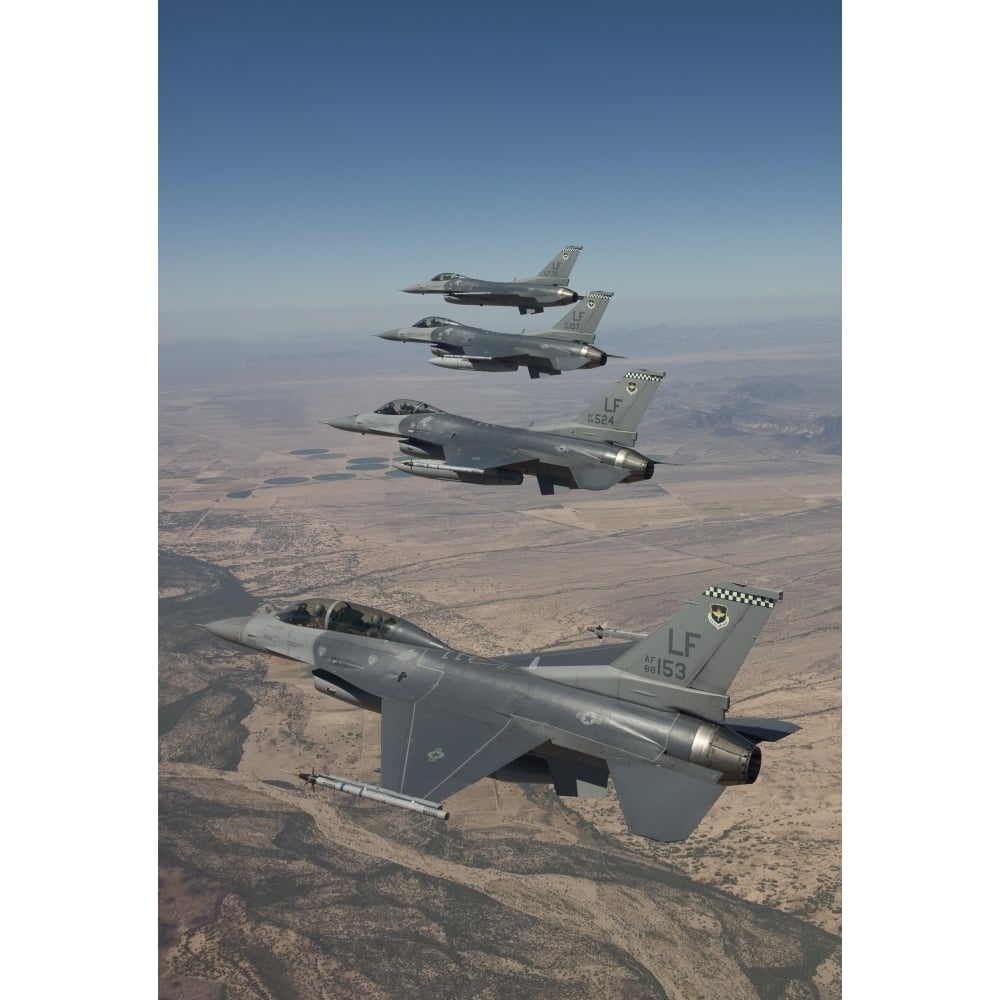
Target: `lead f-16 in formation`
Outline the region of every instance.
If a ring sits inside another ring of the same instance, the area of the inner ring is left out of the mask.
[[[440,802],[483,778],[552,785],[561,796],[601,797],[611,776],[630,832],[663,842],[687,839],[728,785],[754,784],[762,767],[759,743],[778,741],[800,727],[771,718],[727,718],[729,687],[782,592],[743,584],[723,583],[710,587],[655,631],[622,644],[490,658],[456,650],[414,624],[382,610],[342,600],[320,598],[303,601],[279,614],[226,619],[205,625],[211,633],[230,642],[302,662],[311,669],[316,689],[337,699],[381,714],[381,773],[379,786],[302,773],[302,779],[424,813],[446,817]]]
[[[391,341],[423,343],[429,346],[434,356],[427,360],[430,364],[447,369],[491,372],[512,371],[524,366],[532,379],[545,375],[557,375],[564,371],[605,366],[609,357],[618,357],[593,346],[596,329],[614,293],[595,290],[565,315],[551,330],[534,334],[508,334],[471,327],[443,317],[425,317],[412,325],[377,334],[380,338]]]
[[[569,244],[533,277],[505,282],[499,282],[470,277],[452,272],[442,272],[427,281],[403,288],[404,292],[416,294],[441,294],[448,303],[474,305],[516,306],[521,314],[540,313],[547,307],[569,305],[579,300],[578,293],[565,286],[582,247]]]
[[[552,495],[556,486],[572,489],[604,490],[622,482],[637,482],[651,478],[656,463],[661,460],[634,451],[638,426],[665,373],[640,370],[629,371],[576,417],[565,420],[534,424],[525,428],[497,425],[449,413],[435,406],[412,399],[395,399],[373,411],[321,422],[341,430],[400,438],[398,447],[405,457],[394,459],[396,468],[421,477],[488,485],[520,485],[525,475],[536,477],[542,495]]]

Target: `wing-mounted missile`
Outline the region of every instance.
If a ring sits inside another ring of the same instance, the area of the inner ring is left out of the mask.
[[[439,803],[410,796],[388,789],[341,777],[317,774],[314,767],[311,772],[285,772],[295,775],[307,783],[307,788],[321,786],[397,807],[444,820],[448,820],[449,814]]]
[[[594,633],[598,639],[611,638],[616,638],[636,640],[647,638],[650,633],[631,631],[615,627],[609,627],[606,623],[601,625],[591,627],[587,627],[587,631]]]
[[[425,478],[488,485],[522,485],[523,473],[500,468],[482,469],[453,466],[444,461],[415,458],[393,458],[392,463],[394,467],[409,474]]]

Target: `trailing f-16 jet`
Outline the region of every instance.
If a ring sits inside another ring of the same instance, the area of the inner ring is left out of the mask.
[[[551,784],[561,796],[601,797],[611,776],[630,832],[662,842],[687,839],[728,785],[753,784],[761,769],[760,741],[778,741],[800,727],[770,718],[727,718],[730,686],[782,591],[726,582],[711,587],[652,633],[629,633],[636,641],[577,649],[488,658],[456,650],[416,625],[379,609],[343,600],[308,599],[280,613],[214,621],[204,627],[224,640],[307,664],[319,691],[347,703],[381,713],[381,773],[379,786],[302,772],[303,780],[446,819],[441,801],[482,779]]]
[[[340,430],[400,438],[398,447],[405,457],[392,460],[397,469],[422,477],[486,485],[521,485],[524,475],[536,476],[542,495],[552,495],[556,486],[572,489],[605,490],[621,482],[637,482],[651,478],[658,459],[634,451],[638,426],[665,373],[640,369],[627,372],[578,416],[567,420],[533,424],[526,428],[496,425],[449,413],[424,402],[402,398],[384,404],[374,411],[321,422]]]
[[[543,375],[557,375],[564,371],[604,366],[611,355],[593,346],[596,330],[613,293],[593,290],[583,301],[571,307],[569,311],[551,330],[534,334],[511,334],[490,331],[464,325],[453,320],[435,316],[423,318],[413,325],[377,334],[381,339],[393,341],[429,344],[432,354],[429,363],[447,369],[493,372],[512,371],[525,366],[533,379]]]
[[[516,306],[521,314],[540,313],[547,307],[568,305],[577,302],[580,295],[566,286],[577,257],[583,247],[571,245],[566,247],[549,262],[539,273],[529,278],[498,282],[469,277],[451,272],[442,272],[425,282],[412,285],[401,290],[416,294],[442,294],[447,302],[454,304]]]

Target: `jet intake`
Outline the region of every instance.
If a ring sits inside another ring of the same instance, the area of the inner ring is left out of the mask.
[[[427,359],[430,364],[443,368],[453,370],[467,370],[489,372],[517,371],[517,364],[511,361],[494,359],[481,359],[450,355],[442,355]]]
[[[381,712],[381,699],[355,686],[323,668],[313,670],[314,684],[316,690],[354,706],[377,712]]]
[[[523,481],[522,473],[496,468],[483,470],[450,466],[445,461],[393,458],[394,467],[410,474],[426,478],[486,485],[521,485]]]
[[[761,764],[761,752],[754,743],[727,727],[709,723],[701,723],[694,734],[687,759],[692,763],[722,773],[718,784],[725,785],[753,784],[759,775]]]
[[[445,457],[442,448],[436,445],[424,442],[417,442],[411,439],[404,439],[398,442],[398,449],[405,454],[416,457],[443,461]]]

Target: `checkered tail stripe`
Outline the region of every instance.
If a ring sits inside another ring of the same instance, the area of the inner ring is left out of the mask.
[[[775,604],[774,600],[745,592],[714,587],[709,587],[702,595],[731,601],[769,608],[773,608]]]

